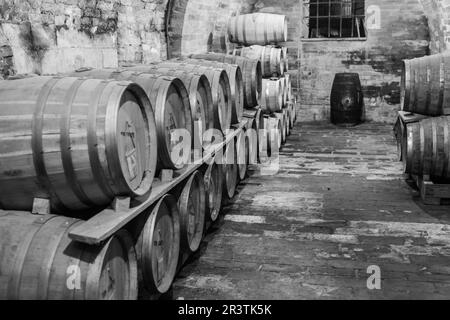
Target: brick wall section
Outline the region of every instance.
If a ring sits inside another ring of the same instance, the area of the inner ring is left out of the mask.
[[[429,53],[429,38],[428,23],[422,7],[418,0],[366,0],[366,7],[377,4],[381,10],[381,30],[369,30],[367,41],[302,41],[300,61],[300,116],[303,121],[324,120],[329,119],[330,102],[329,98],[335,73],[341,72],[357,72],[360,76],[364,93],[366,121],[393,122],[395,118],[395,113],[400,107],[400,90],[399,86],[402,60],[425,55]]]
[[[11,73],[27,73],[50,74],[70,71],[82,67],[115,67],[122,63],[144,63],[161,59],[166,57],[166,53],[164,16],[168,0],[8,0],[1,0],[0,5],[0,49],[0,66],[3,77]],[[12,59],[14,63],[13,70],[5,71],[2,55],[13,53]]]

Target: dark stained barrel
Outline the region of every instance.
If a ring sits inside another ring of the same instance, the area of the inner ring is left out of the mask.
[[[450,116],[445,117],[440,117],[425,119],[415,123],[411,123],[407,125],[407,153],[403,160],[405,165],[405,172],[411,174],[422,176],[427,175],[431,177],[442,179],[450,179]]]
[[[1,81],[0,86],[0,124],[0,209],[32,211],[34,197],[49,199],[53,213],[80,213],[84,215],[93,208],[102,208],[110,204],[116,196],[126,196],[137,197],[145,195],[150,189],[156,169],[157,151],[155,119],[151,103],[142,87],[127,81],[84,79],[68,77],[35,77],[26,79],[10,81]]]
[[[359,124],[362,122],[363,112],[363,98],[361,85],[358,73],[338,73],[335,77],[333,84],[330,100],[331,104],[331,122],[336,125],[350,126]]]
[[[29,213],[16,211],[12,212],[0,211],[0,300],[131,300],[137,299],[138,291],[137,260],[132,238],[126,231],[119,231],[107,241],[99,246],[91,246],[72,241],[69,237],[70,230],[80,225],[83,221],[54,215],[36,216]]]
[[[167,292],[170,288],[174,279],[178,262],[180,247],[180,228],[179,213],[176,198],[168,194],[161,198],[154,207],[131,224],[129,228],[136,240],[136,249],[138,261],[138,266],[139,284],[140,288],[147,290],[150,294],[162,294]]]

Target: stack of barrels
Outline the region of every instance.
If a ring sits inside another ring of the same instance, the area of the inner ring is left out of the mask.
[[[262,74],[263,78],[262,83],[262,91],[260,105],[265,118],[266,126],[278,133],[272,141],[281,141],[281,143],[275,143],[275,146],[269,145],[269,154],[273,147],[279,147],[286,142],[286,137],[290,134],[296,115],[293,99],[291,81],[289,73],[289,65],[287,48],[281,45],[287,41],[287,21],[286,16],[273,14],[261,13],[255,13],[253,14],[241,15],[230,18],[228,29],[228,34],[230,42],[237,44],[235,49],[231,53],[236,56],[253,59],[257,59],[261,61]]]
[[[260,111],[252,113],[259,104],[261,92],[261,68],[259,60],[228,56],[220,62],[193,60],[173,60],[142,66],[130,66],[117,69],[85,69],[61,76],[38,76],[0,82],[0,276],[0,299],[136,299],[139,294],[163,294],[169,290],[183,257],[199,250],[206,225],[217,220],[224,200],[230,200],[235,194],[237,184],[247,177],[247,166],[252,160],[251,151],[256,151],[255,159],[260,158],[256,142],[242,132],[209,162],[201,165],[198,169],[125,227],[99,246],[92,246],[73,241],[68,236],[71,231],[121,198],[136,199],[140,204],[150,197],[155,183],[164,183],[161,178],[169,172],[186,169],[195,159],[196,150],[202,153],[228,136],[230,129],[243,126],[259,130],[264,124]]]
[[[400,152],[406,173],[421,177],[426,177],[440,181],[450,179],[450,54],[437,54],[403,61],[401,84],[401,100],[403,112],[411,115],[423,115],[414,117],[418,120],[406,124],[400,131],[398,135]]]

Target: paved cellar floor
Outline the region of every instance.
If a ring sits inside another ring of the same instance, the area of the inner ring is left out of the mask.
[[[416,192],[403,180],[402,165],[396,161],[396,146],[391,125],[365,124],[349,130],[323,124],[298,124],[283,150],[281,157],[281,171],[275,176],[253,176],[240,186],[234,202],[224,208],[224,217],[208,234],[200,252],[186,265],[174,284],[173,299],[197,299],[450,299],[450,206],[423,206]],[[367,286],[369,266],[379,266],[381,274],[381,290],[369,290]]]

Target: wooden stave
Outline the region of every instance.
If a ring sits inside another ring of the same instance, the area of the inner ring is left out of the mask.
[[[166,194],[149,210],[143,216],[138,218],[129,225],[128,228],[134,237],[136,245],[136,249],[138,265],[139,284],[140,290],[145,290],[152,294],[162,294],[167,293],[170,289],[176,274],[180,250],[180,220],[179,211],[176,198],[170,194]],[[166,272],[162,278],[158,281],[158,264],[154,270],[154,258],[153,254],[155,249],[155,241],[153,241],[155,235],[161,235],[161,232],[155,233],[160,219],[169,212],[172,223],[172,240],[171,253],[166,268]]]
[[[220,68],[226,71],[230,82],[232,101],[232,113],[231,124],[236,124],[241,122],[242,120],[245,101],[245,96],[243,75],[240,67],[236,64],[223,63],[219,63],[202,59],[195,58],[186,60],[184,60],[188,63],[204,65],[212,67]]]
[[[195,253],[199,249],[203,236],[205,221],[206,201],[205,196],[206,194],[203,174],[199,171],[197,171],[192,174],[183,187],[178,200],[178,205],[180,216],[180,248],[181,252],[190,254]],[[194,199],[192,191],[198,193],[198,209],[196,213],[197,223],[197,227],[195,235],[192,239],[189,239],[189,229],[190,225],[189,216],[189,203]],[[193,188],[195,183],[197,188]]]
[[[29,134],[29,142],[25,142],[24,150],[30,149],[33,166],[28,166],[27,175],[20,179],[15,176],[7,183],[9,188],[2,188],[2,194],[10,200],[2,201],[1,207],[5,209],[32,211],[33,197],[50,199],[52,213],[79,213],[85,216],[96,210],[109,204],[115,196],[128,195],[135,197],[142,196],[149,192],[155,173],[156,155],[149,151],[157,148],[151,136],[155,129],[155,124],[150,102],[142,88],[137,85],[127,82],[93,80],[67,77],[36,77],[3,83],[5,90],[9,91],[9,86],[18,87],[26,91],[33,90],[24,106],[30,104],[30,113],[34,112],[29,122],[23,120],[21,126],[32,129]],[[139,98],[142,117],[145,124],[144,132],[150,147],[146,154],[145,169],[143,179],[133,192],[126,190],[130,185],[118,170],[122,170],[116,138],[116,119],[121,106],[121,100],[127,91]],[[49,158],[44,154],[36,156],[36,151],[51,148],[58,148],[59,153],[52,153],[53,157]],[[48,99],[58,99],[58,93],[61,104],[67,108],[59,109],[53,104],[49,108]],[[54,133],[59,132],[60,140],[54,140],[57,136],[41,136],[51,126]],[[48,117],[49,112],[53,112],[59,121],[51,121]],[[21,192],[17,193],[12,185],[17,184]],[[34,176],[38,176],[40,182],[36,185]],[[84,117],[88,120],[80,122]],[[112,120],[105,122],[103,118]],[[3,187],[7,180],[3,179]],[[14,105],[17,99],[12,99]],[[108,150],[105,155],[103,150]]]
[[[14,260],[12,270],[4,266],[5,260],[0,259],[4,279],[7,284],[0,289],[0,299],[39,300],[97,300],[105,298],[100,288],[103,271],[111,269],[104,267],[109,249],[118,242],[122,249],[123,259],[127,261],[127,275],[125,281],[126,287],[119,297],[114,296],[113,300],[137,300],[137,264],[136,255],[130,235],[123,229],[101,246],[90,246],[73,241],[68,236],[69,231],[82,223],[82,221],[60,216],[49,215],[36,217],[28,212],[4,212],[0,215],[0,228],[16,245],[5,246],[10,261]],[[80,288],[75,291],[68,287],[69,276],[78,274]],[[69,274],[69,266],[77,268]]]
[[[205,195],[206,203],[206,209],[208,213],[207,217],[211,222],[215,222],[218,218],[220,213],[222,203],[223,185],[223,166],[218,164],[215,158],[208,166],[205,172],[204,179],[205,188],[206,196]]]
[[[212,109],[214,128],[220,130],[224,133],[231,127],[231,114],[232,106],[230,81],[225,70],[219,68],[215,68],[186,63],[178,60],[171,60],[156,64],[161,67],[172,68],[180,68],[187,72],[195,72],[204,74],[208,79],[211,85],[213,101],[213,107]],[[219,108],[220,93],[219,88],[224,91],[224,93],[228,98],[224,105],[220,105],[220,108],[226,109],[222,111]],[[225,115],[225,119],[221,118]]]

